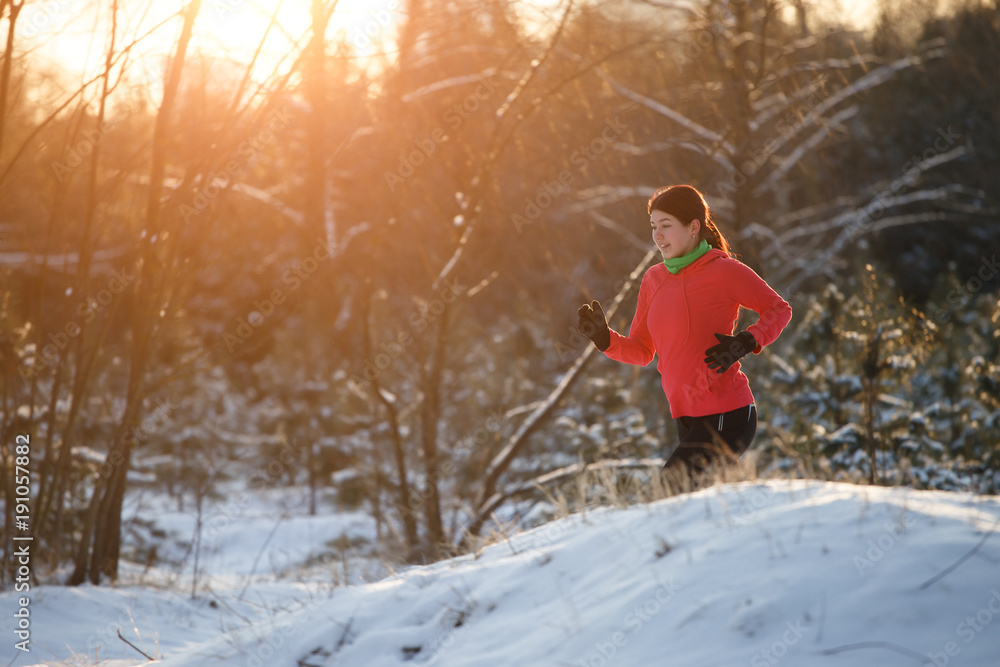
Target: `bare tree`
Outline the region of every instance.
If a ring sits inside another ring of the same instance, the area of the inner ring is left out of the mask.
[[[587,364],[594,355],[596,348],[588,344],[557,385],[546,398],[538,403],[513,434],[509,437],[502,450],[494,456],[486,470],[483,483],[472,510],[472,518],[460,540],[464,541],[471,537],[478,536],[484,524],[493,514],[502,502],[513,495],[525,492],[519,483],[511,490],[498,488],[501,478],[527,446],[530,437],[538,428],[580,376]],[[608,319],[612,319],[657,254],[655,248],[646,254],[631,273],[606,311]]]
[[[459,184],[458,190],[467,193],[458,204],[459,210],[455,213],[463,218],[462,231],[451,250],[450,256],[435,276],[422,302],[434,302],[439,292],[461,265],[466,251],[484,215],[483,203],[489,195],[493,175],[507,149],[515,142],[517,129],[532,113],[541,107],[541,101],[552,91],[544,91],[519,113],[514,110],[523,100],[544,65],[552,57],[572,13],[574,3],[570,0],[561,7],[560,20],[539,57],[531,61],[511,91],[495,111],[496,122],[491,131],[485,152],[464,182]],[[424,489],[416,489],[409,496],[420,503],[416,507],[413,502],[399,511],[408,518],[417,507],[422,507],[427,528],[424,550],[432,558],[448,547],[452,536],[446,535],[442,515],[442,496],[440,487],[443,479],[440,437],[442,372],[446,363],[450,330],[448,326],[448,316],[467,294],[455,294],[455,302],[445,305],[426,332],[432,338],[419,365],[420,393],[418,399],[421,429],[420,441],[423,469]],[[411,19],[403,29],[399,44],[401,65],[406,72],[408,51],[413,49],[422,26],[419,20],[422,0],[411,0],[408,13]],[[464,83],[469,77],[450,77],[424,84],[418,91],[408,91],[400,95],[421,95],[425,92],[446,90],[460,81]]]
[[[4,17],[5,11],[8,22],[8,26],[3,57],[0,67],[0,159],[3,155],[3,151],[8,100],[8,92],[10,84],[11,70],[14,54],[15,37],[18,17],[25,4],[25,0],[18,2],[14,0],[0,0],[0,17]]]
[[[162,236],[165,224],[162,197],[166,159],[167,139],[178,94],[183,68],[195,21],[201,6],[201,0],[192,0],[184,9],[182,29],[166,77],[162,101],[154,127],[152,160],[146,204],[146,231],[140,247],[141,256],[133,291],[135,303],[132,319],[131,354],[125,408],[107,455],[110,473],[100,477],[94,491],[83,528],[73,572],[67,582],[74,586],[88,579],[96,585],[103,575],[116,580],[121,540],[121,514],[128,470],[147,387],[147,373],[163,307],[171,302],[169,274],[176,269],[176,243],[155,245]],[[163,245],[175,251],[160,252]]]

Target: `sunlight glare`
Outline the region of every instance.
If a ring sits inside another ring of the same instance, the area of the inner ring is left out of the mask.
[[[252,78],[260,80],[286,70],[308,42],[312,27],[312,0],[203,0],[191,40],[189,55],[228,61],[238,66],[248,64],[260,47]],[[30,50],[57,69],[76,79],[93,77],[102,67],[110,29],[110,3],[90,0],[53,0],[47,3],[28,3],[18,25],[17,32],[19,51]],[[162,24],[133,48],[131,57],[138,62],[142,84],[151,88],[150,97],[157,97],[155,89],[161,86],[165,63],[176,44],[181,22],[178,15],[188,3],[179,1],[119,0],[117,49]],[[332,50],[343,44],[354,53],[361,69],[383,56],[391,60],[392,45],[403,16],[403,0],[340,0],[327,27],[327,49]],[[273,15],[275,24],[268,32]]]

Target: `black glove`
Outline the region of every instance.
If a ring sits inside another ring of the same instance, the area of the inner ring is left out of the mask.
[[[578,309],[578,330],[590,339],[601,352],[605,351],[610,345],[610,332],[603,309],[598,301],[594,300],[591,304],[585,304]]]
[[[705,363],[718,373],[722,374],[741,358],[756,348],[757,343],[752,334],[745,330],[734,336],[715,333],[719,343],[705,350]]]

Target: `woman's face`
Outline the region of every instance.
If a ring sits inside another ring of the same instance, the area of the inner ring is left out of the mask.
[[[700,223],[697,219],[684,224],[674,216],[654,209],[650,216],[653,241],[659,249],[664,259],[671,259],[678,258],[694,250],[699,242],[697,236],[700,229]]]

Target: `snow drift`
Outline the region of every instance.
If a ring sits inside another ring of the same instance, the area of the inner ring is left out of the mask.
[[[9,639],[0,650],[1,664],[100,664],[116,667],[147,664],[138,649],[158,658],[162,667],[382,665],[424,664],[445,666],[546,665],[581,667],[671,665],[698,667],[746,665],[812,667],[951,665],[1000,666],[1000,540],[991,540],[1000,520],[997,498],[798,480],[724,485],[646,505],[579,513],[500,540],[476,553],[397,573],[377,582],[325,590],[309,582],[259,581],[245,590],[216,590],[193,601],[179,591],[140,588],[44,587],[33,600],[33,652],[14,657]],[[12,608],[13,593],[2,595],[4,608]],[[114,627],[137,648],[115,637]]]

